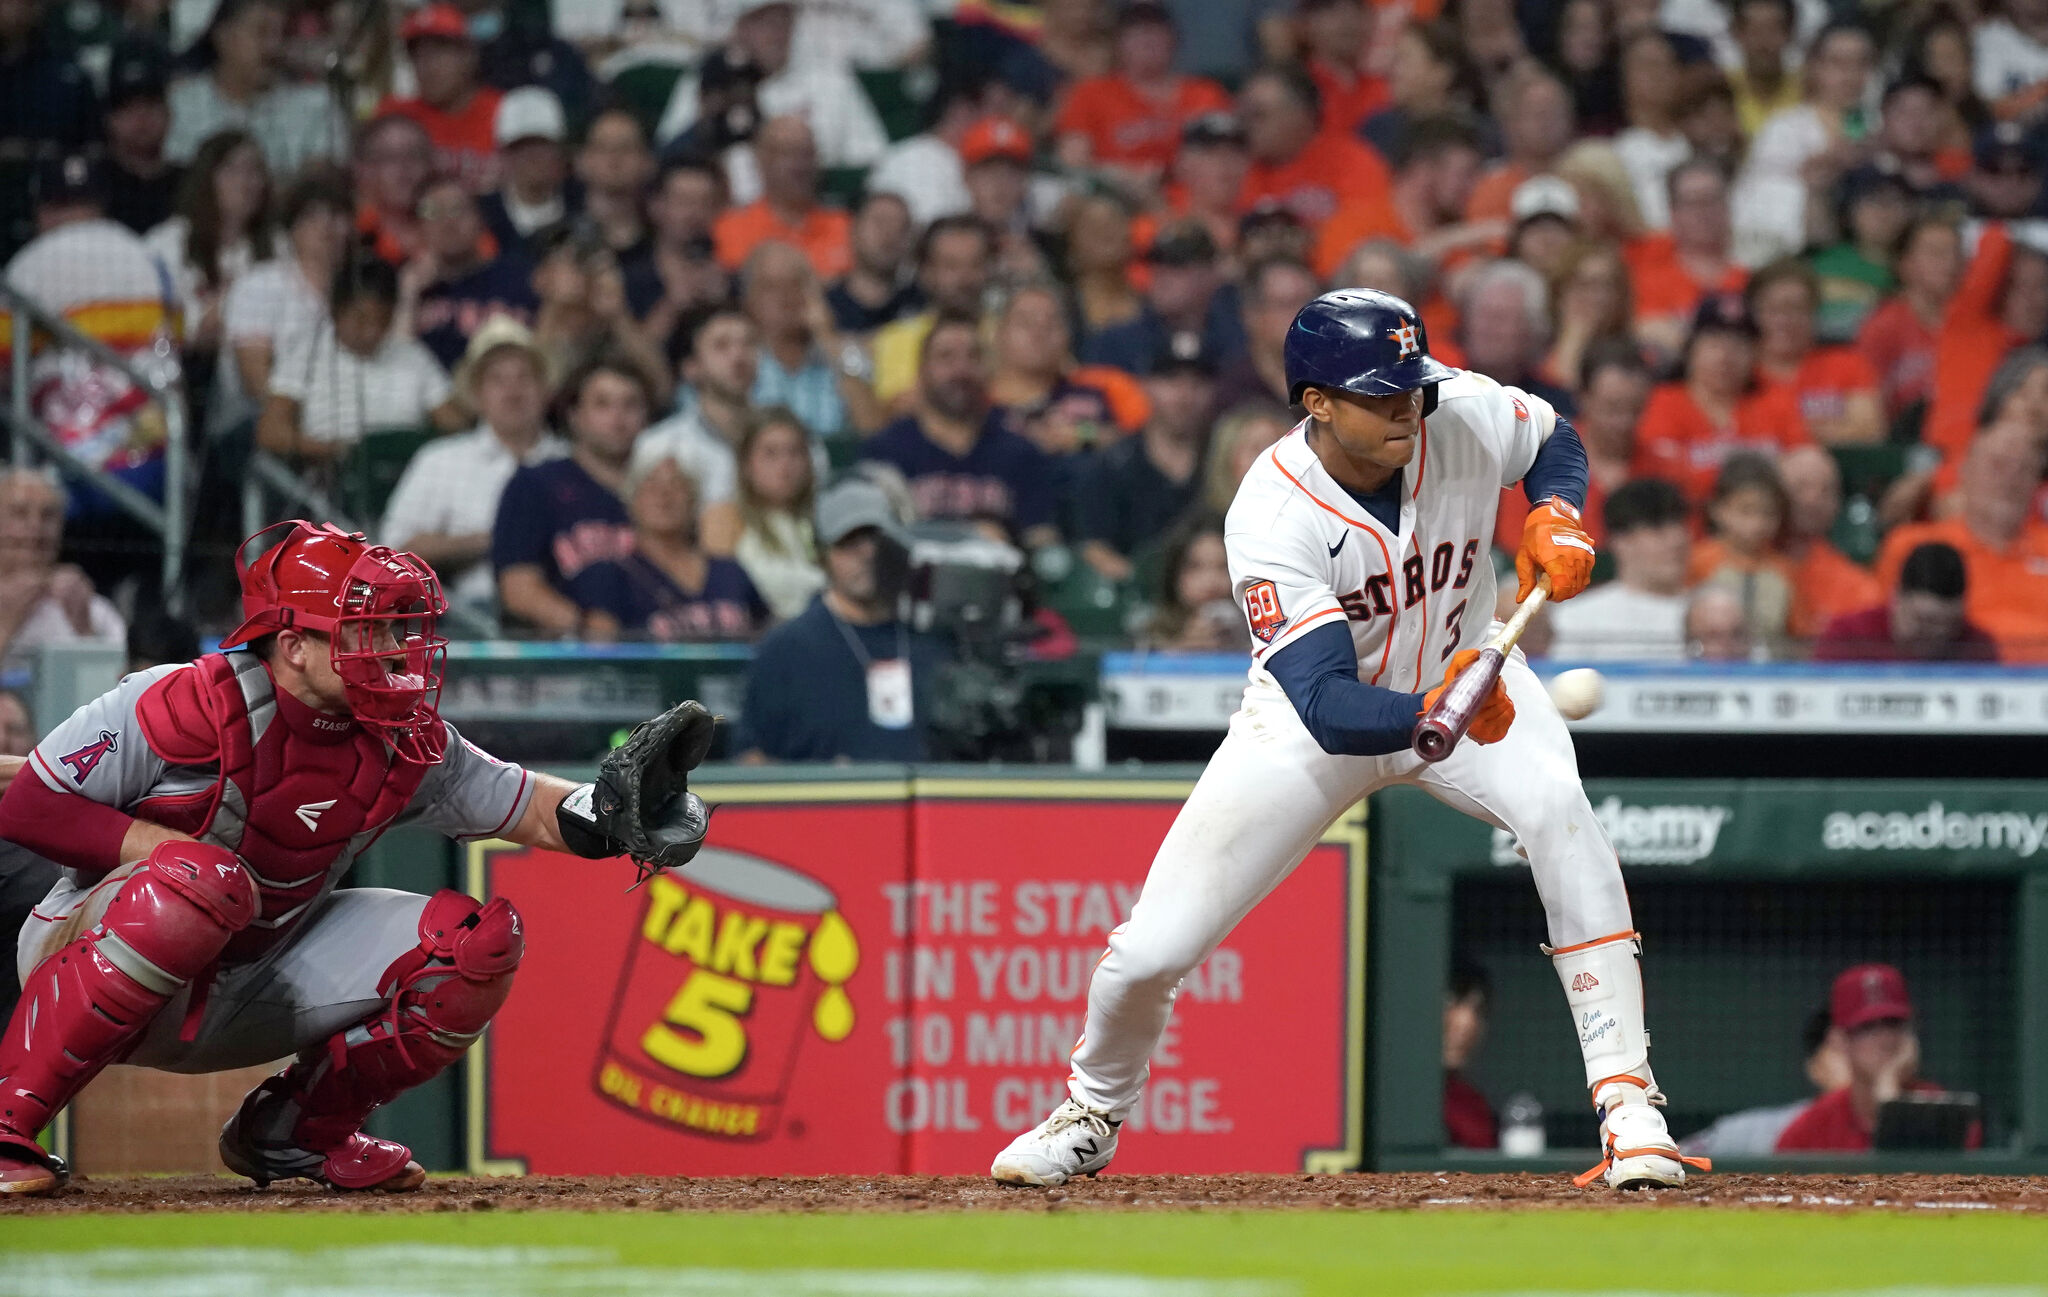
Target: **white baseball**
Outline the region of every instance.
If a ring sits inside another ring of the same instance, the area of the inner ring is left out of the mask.
[[[1560,714],[1568,720],[1578,720],[1590,715],[1600,707],[1604,699],[1604,679],[1596,669],[1579,668],[1562,672],[1552,679],[1549,686],[1549,693]]]

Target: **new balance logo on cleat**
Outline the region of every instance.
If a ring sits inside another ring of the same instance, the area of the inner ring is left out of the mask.
[[[1582,993],[1598,987],[1600,984],[1597,978],[1589,972],[1581,972],[1574,977],[1571,983],[1571,990]]]

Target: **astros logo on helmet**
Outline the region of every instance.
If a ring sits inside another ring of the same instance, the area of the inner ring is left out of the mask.
[[[1417,341],[1415,328],[1410,324],[1404,322],[1400,327],[1389,332],[1387,336],[1399,346],[1398,359],[1404,359],[1420,353],[1420,347]]]

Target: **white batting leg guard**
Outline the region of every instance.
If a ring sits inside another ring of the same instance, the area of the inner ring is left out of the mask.
[[[1558,949],[1546,948],[1564,988],[1585,1065],[1588,1086],[1595,1108],[1601,1112],[1602,1162],[1574,1180],[1581,1188],[1602,1177],[1612,1189],[1683,1185],[1687,1165],[1710,1170],[1707,1160],[1682,1156],[1658,1109],[1666,1102],[1651,1073],[1639,957],[1641,940],[1635,932],[1625,932]]]

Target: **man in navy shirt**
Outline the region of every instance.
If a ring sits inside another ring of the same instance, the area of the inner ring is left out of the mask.
[[[452,369],[465,353],[471,336],[493,315],[503,315],[531,327],[539,304],[532,287],[532,263],[514,250],[486,260],[481,250],[487,246],[483,218],[476,200],[458,178],[444,176],[429,183],[422,191],[418,208],[421,251],[405,268],[403,282],[417,292],[413,331],[444,366]]]
[[[1145,256],[1152,273],[1139,317],[1086,336],[1081,343],[1079,357],[1084,364],[1112,366],[1136,374],[1144,375],[1176,334],[1193,331],[1201,336],[1204,348],[1225,364],[1233,363],[1246,352],[1247,344],[1237,291],[1221,274],[1217,246],[1205,227],[1191,221],[1162,229]]]
[[[497,574],[500,603],[506,619],[554,636],[579,635],[585,628],[587,614],[565,591],[591,565],[632,554],[635,536],[621,496],[634,443],[645,426],[651,401],[645,377],[629,364],[599,357],[569,376],[563,384],[571,441],[570,457],[517,469],[501,497],[492,536],[491,559]]]
[[[871,481],[852,476],[827,489],[816,503],[816,536],[827,576],[827,587],[803,613],[770,633],[759,645],[747,684],[738,748],[747,760],[920,762],[929,755],[925,730],[930,714],[930,692],[945,656],[940,641],[911,631],[896,615],[908,565],[907,537],[884,492]]]
[[[1052,462],[1032,442],[1006,429],[1001,413],[989,401],[986,363],[979,324],[971,316],[940,314],[921,348],[915,412],[891,423],[866,443],[861,455],[894,466],[908,482],[922,520],[993,518],[1006,523],[1031,547],[1057,541]]]
[[[1178,334],[1150,367],[1145,383],[1152,415],[1138,434],[1120,439],[1093,456],[1082,470],[1078,492],[1077,525],[1083,558],[1106,579],[1119,582],[1131,579],[1135,557],[1158,540],[1198,495],[1217,366],[1214,356],[1204,350],[1196,333]]]

